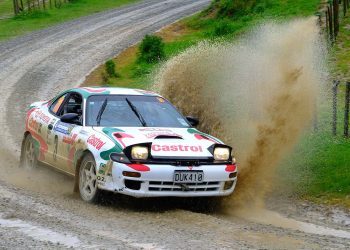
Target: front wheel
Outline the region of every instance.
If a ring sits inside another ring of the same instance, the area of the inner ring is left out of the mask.
[[[22,145],[21,154],[21,166],[31,169],[36,167],[38,163],[37,156],[35,151],[34,140],[30,134],[28,134],[25,138]]]
[[[82,160],[79,172],[79,189],[80,195],[83,200],[87,202],[94,203],[98,201],[98,196],[99,198],[100,191],[97,186],[96,165],[94,158],[91,154],[86,154]]]

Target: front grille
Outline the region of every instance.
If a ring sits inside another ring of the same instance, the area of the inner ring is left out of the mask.
[[[214,191],[218,191],[220,187],[220,182],[212,182],[192,183],[184,183],[166,182],[154,181],[150,181],[149,184],[149,191],[160,191],[158,192],[165,191],[174,191],[179,192],[177,191],[192,192],[197,192]]]

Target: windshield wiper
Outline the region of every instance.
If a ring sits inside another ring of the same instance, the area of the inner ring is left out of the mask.
[[[146,127],[147,125],[144,119],[141,114],[140,114],[136,108],[128,98],[126,98],[126,100],[128,104],[138,118],[143,126]]]
[[[96,118],[97,126],[100,126],[100,123],[102,115],[107,105],[108,100],[106,99],[108,98],[106,98],[103,103],[100,109]]]

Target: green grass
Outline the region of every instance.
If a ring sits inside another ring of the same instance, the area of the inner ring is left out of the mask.
[[[76,0],[65,4],[59,9],[55,9],[55,8],[44,11],[35,11],[28,14],[22,14],[16,17],[0,20],[0,40],[5,40],[20,35],[36,30],[45,28],[59,23],[105,10],[118,7],[125,4],[136,2],[138,0]],[[13,2],[9,0],[5,0],[4,4],[4,10],[1,7],[1,11],[5,11],[8,9],[8,2]]]
[[[330,203],[341,204],[350,208],[350,140],[346,139],[341,136],[335,137],[331,136],[330,130],[322,132],[307,134],[302,140],[293,153],[285,162],[281,168],[281,172],[282,180],[290,186],[293,186],[295,191],[302,197],[323,203]]]
[[[7,16],[12,14],[13,12],[13,1],[11,0],[0,0],[0,18],[4,16]]]

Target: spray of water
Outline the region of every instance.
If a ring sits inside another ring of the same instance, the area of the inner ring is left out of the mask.
[[[282,158],[290,152],[304,130],[310,126],[315,110],[317,97],[325,75],[323,66],[324,58],[324,52],[316,20],[312,18],[296,20],[285,23],[269,23],[261,25],[250,32],[236,43],[218,42],[205,42],[191,48],[167,62],[160,68],[155,80],[157,90],[176,105],[183,113],[197,116],[200,120],[200,129],[220,138],[230,145],[234,146],[236,157],[239,163],[239,180],[237,188],[229,203],[240,206],[259,207],[263,206],[264,198],[273,185],[275,170]]]

